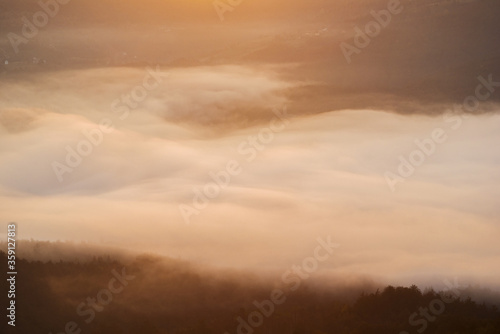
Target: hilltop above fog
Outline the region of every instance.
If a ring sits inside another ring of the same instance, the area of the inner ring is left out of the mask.
[[[16,285],[17,307],[20,311],[15,328],[27,332],[60,332],[71,322],[71,326],[94,332],[120,333],[129,332],[168,333],[238,333],[246,327],[247,331],[285,333],[333,332],[338,333],[380,333],[410,331],[429,327],[432,333],[450,330],[459,333],[496,333],[500,327],[500,315],[491,294],[488,303],[477,303],[466,297],[475,291],[453,288],[439,293],[428,289],[423,292],[415,286],[397,288],[390,286],[378,289],[372,284],[353,285],[333,279],[336,284],[315,284],[306,280],[298,285],[260,278],[254,274],[230,271],[208,271],[191,264],[150,255],[130,258],[124,261],[108,256],[102,257],[102,250],[97,250],[92,260],[88,260],[89,248],[70,245],[32,242],[23,244],[30,257],[45,257],[50,253],[67,258],[75,256],[74,260],[41,262],[17,258],[18,273]],[[432,321],[418,315],[418,309],[433,312]],[[39,256],[26,248],[45,248],[45,255]],[[0,252],[1,261],[6,262],[6,253]],[[260,316],[262,320],[257,326],[254,320]],[[282,290],[280,298],[274,293]],[[67,255],[66,248],[74,255]],[[79,256],[86,261],[78,261]],[[468,317],[461,316],[465,311]]]

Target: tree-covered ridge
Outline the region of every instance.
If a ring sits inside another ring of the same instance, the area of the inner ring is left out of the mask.
[[[367,287],[360,287],[356,298],[346,298],[340,293],[329,288],[320,288],[304,284],[296,291],[287,293],[285,303],[275,306],[273,313],[264,319],[262,325],[255,327],[241,325],[241,319],[247,323],[249,315],[258,310],[253,302],[264,302],[275,285],[252,277],[240,277],[233,273],[207,273],[182,262],[143,256],[128,264],[106,257],[97,257],[90,261],[43,262],[18,259],[17,295],[16,299],[18,316],[14,333],[61,333],[68,322],[75,322],[82,333],[153,333],[218,334],[251,333],[306,334],[347,333],[352,334],[375,333],[434,333],[495,334],[500,333],[500,313],[496,306],[477,303],[455,291],[440,293],[431,290],[423,292],[416,287],[389,287],[369,293],[362,292]],[[106,306],[98,303],[108,289],[113,289],[112,299]],[[96,300],[98,310],[91,316],[88,298]],[[2,333],[12,330],[2,321]],[[0,252],[1,263],[6,263],[6,253]],[[2,291],[7,291],[6,281],[2,279]],[[121,277],[123,285],[116,277]]]

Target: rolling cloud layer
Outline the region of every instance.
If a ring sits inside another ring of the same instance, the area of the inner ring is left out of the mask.
[[[453,275],[494,285],[500,253],[495,239],[499,231],[497,206],[500,156],[493,147],[499,140],[500,118],[496,112],[464,117],[444,112],[453,105],[436,104],[434,108],[442,110],[438,116],[402,116],[386,110],[354,109],[331,112],[291,112],[276,131],[270,131],[277,111],[294,110],[286,92],[302,83],[283,79],[278,69],[269,66],[253,68],[233,65],[180,68],[155,70],[159,84],[138,104],[123,110],[123,98],[142,85],[150,73],[146,69],[110,68],[65,71],[7,77],[0,85],[0,215],[5,220],[19,222],[21,239],[86,241],[155,252],[209,265],[250,269],[279,270],[301,261],[310,254],[318,237],[330,235],[341,246],[333,258],[320,269],[323,275],[365,275],[402,283]],[[186,224],[179,209],[180,205],[192,206],[195,194],[213,181],[210,173],[221,173],[233,159],[242,172],[232,176],[228,185]],[[407,160],[419,146],[414,142],[428,140],[436,129],[441,129],[441,143],[434,143],[435,148],[414,171],[411,176],[400,179],[392,192],[384,175],[388,172],[398,175],[402,157]],[[80,143],[90,139],[84,134],[93,133],[97,145],[92,144],[91,152],[59,180],[54,170],[54,161],[67,166],[68,147],[77,152]],[[110,120],[114,130],[108,133],[100,130],[103,119]],[[315,102],[311,101],[310,110],[316,110]],[[495,111],[497,106],[489,103],[488,108]]]

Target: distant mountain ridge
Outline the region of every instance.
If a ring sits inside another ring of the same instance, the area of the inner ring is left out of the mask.
[[[321,333],[398,333],[404,330],[412,332],[425,327],[429,333],[497,334],[500,329],[500,314],[498,307],[474,302],[463,293],[457,297],[450,292],[421,291],[415,286],[407,288],[390,286],[375,292],[373,286],[360,286],[350,291],[345,288],[325,288],[303,284],[299,290],[286,293],[284,304],[276,305],[260,326],[251,326],[250,315],[267,310],[260,308],[276,285],[250,276],[239,276],[229,273],[206,273],[190,265],[150,256],[139,256],[131,262],[123,262],[110,258],[97,257],[88,262],[61,261],[44,263],[17,258],[16,305],[17,315],[15,331],[26,333],[60,333],[70,323],[76,328],[93,333],[153,333],[157,334],[206,333],[210,334],[239,333],[237,328],[246,327],[256,333],[298,334]],[[440,300],[446,300],[445,308],[434,314],[431,321],[418,314],[419,310],[436,310],[435,305]],[[3,333],[11,333],[6,322],[0,324]],[[6,263],[7,255],[0,251],[0,262]],[[7,292],[7,281],[3,279],[0,288]],[[111,296],[104,299],[106,293]],[[117,282],[121,283],[119,290]]]

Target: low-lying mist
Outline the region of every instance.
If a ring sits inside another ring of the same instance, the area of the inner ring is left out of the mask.
[[[286,280],[274,275],[261,275],[257,272],[218,269],[154,255],[135,255],[101,247],[60,243],[47,243],[33,240],[19,242],[18,272],[16,287],[19,313],[18,329],[41,332],[62,332],[69,322],[85,331],[115,333],[135,332],[170,333],[201,332],[205,333],[246,332],[240,323],[247,322],[246,326],[258,333],[269,331],[284,333],[296,330],[334,329],[339,333],[346,333],[347,328],[372,329],[382,325],[401,330],[409,327],[408,317],[419,308],[442,298],[449,305],[444,316],[432,326],[449,326],[447,319],[453,319],[464,311],[469,312],[469,325],[475,328],[494,324],[498,319],[498,311],[488,305],[500,304],[500,295],[487,290],[462,286],[453,281],[439,293],[423,288],[419,290],[416,286],[395,288],[371,281],[336,276],[300,278],[300,274],[290,275]],[[263,312],[261,325],[255,326],[252,318]],[[5,253],[0,253],[2,260],[6,257]]]
[[[9,76],[0,85],[0,181],[1,215],[19,224],[20,238],[98,243],[156,253],[210,265],[243,269],[285,269],[309,256],[317,238],[329,236],[342,245],[335,257],[321,268],[326,272],[370,276],[395,284],[413,284],[444,276],[458,276],[468,282],[496,286],[498,251],[496,245],[498,206],[498,154],[490,148],[498,141],[499,114],[484,109],[499,110],[496,104],[481,104],[475,115],[464,115],[455,104],[435,104],[436,115],[400,115],[389,110],[361,109],[321,112],[313,99],[307,112],[294,111],[295,101],[286,94],[300,83],[283,78],[281,66],[245,66],[225,65],[181,68],[102,68]],[[213,181],[213,174],[221,175],[230,161],[237,161],[241,173],[230,178],[228,185],[201,210],[195,209],[197,193]],[[436,131],[441,134],[421,163],[412,167],[413,173],[396,179],[404,165]],[[145,82],[152,88],[141,102],[123,100]],[[82,150],[90,134],[93,142],[90,153]],[[101,126],[104,119],[111,120],[113,130]],[[79,150],[84,153],[76,165],[74,153]],[[389,172],[394,175],[391,182],[384,176]],[[187,214],[179,208],[192,208]]]

